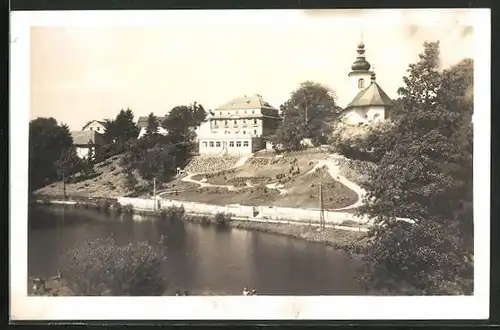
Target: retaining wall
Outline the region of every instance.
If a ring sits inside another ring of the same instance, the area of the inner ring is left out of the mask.
[[[275,220],[310,221],[315,222],[319,222],[320,214],[319,210],[270,206],[259,206],[233,205],[221,206],[194,202],[162,199],[158,199],[156,203],[157,210],[165,209],[172,206],[179,207],[183,206],[187,213],[209,214],[214,215],[218,213],[230,213],[237,217],[245,217],[250,218],[255,217],[264,219]],[[347,220],[364,224],[367,220],[346,212],[324,211],[325,223],[339,224]],[[121,197],[117,200],[120,205],[132,205],[135,209],[148,210],[153,210],[154,206],[154,199],[146,199]]]

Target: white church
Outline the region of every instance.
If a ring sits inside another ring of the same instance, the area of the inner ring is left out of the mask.
[[[376,81],[376,75],[374,71],[371,71],[371,64],[365,59],[365,46],[362,41],[358,46],[357,51],[358,55],[351,67],[351,71],[348,75],[350,81],[352,101],[346,107],[341,114],[342,119],[346,124],[357,125],[383,121],[388,119],[390,110],[392,106],[392,101],[379,85]]]

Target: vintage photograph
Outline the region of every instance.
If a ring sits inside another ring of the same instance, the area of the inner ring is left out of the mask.
[[[473,193],[474,89],[477,50],[474,25],[462,19],[474,10],[436,11],[432,23],[417,20],[411,10],[289,10],[290,19],[272,23],[269,11],[253,11],[221,21],[193,22],[203,15],[202,11],[181,14],[193,20],[174,20],[162,26],[77,25],[35,26],[29,27],[29,127],[27,291],[29,296],[473,296],[475,288]]]

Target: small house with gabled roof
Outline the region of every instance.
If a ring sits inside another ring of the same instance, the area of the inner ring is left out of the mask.
[[[102,120],[101,121],[97,120],[93,120],[88,122],[82,127],[82,131],[94,131],[103,135],[106,130],[105,124],[106,122]]]

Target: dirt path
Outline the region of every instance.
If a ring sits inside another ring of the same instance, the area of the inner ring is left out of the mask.
[[[329,174],[335,180],[352,190],[358,195],[358,199],[354,204],[341,208],[329,210],[330,211],[338,211],[357,208],[363,205],[363,199],[366,193],[360,186],[344,177],[340,175],[340,168],[335,160],[336,156],[332,154],[328,160],[314,160],[319,162],[308,172],[305,175],[311,174],[318,169],[326,166]],[[200,187],[224,188],[233,191],[255,186],[249,181],[246,182],[246,187],[236,187],[233,185],[218,185],[192,179],[193,175],[198,175],[201,173],[192,173],[186,172],[187,176],[183,177],[180,181],[188,182],[196,184]],[[266,187],[270,189],[275,189],[281,194],[286,194],[287,190],[282,188],[278,188],[279,183],[275,183],[267,184]],[[239,167],[245,164],[254,154],[240,158],[238,161],[231,169]],[[159,193],[160,197],[164,193]]]

